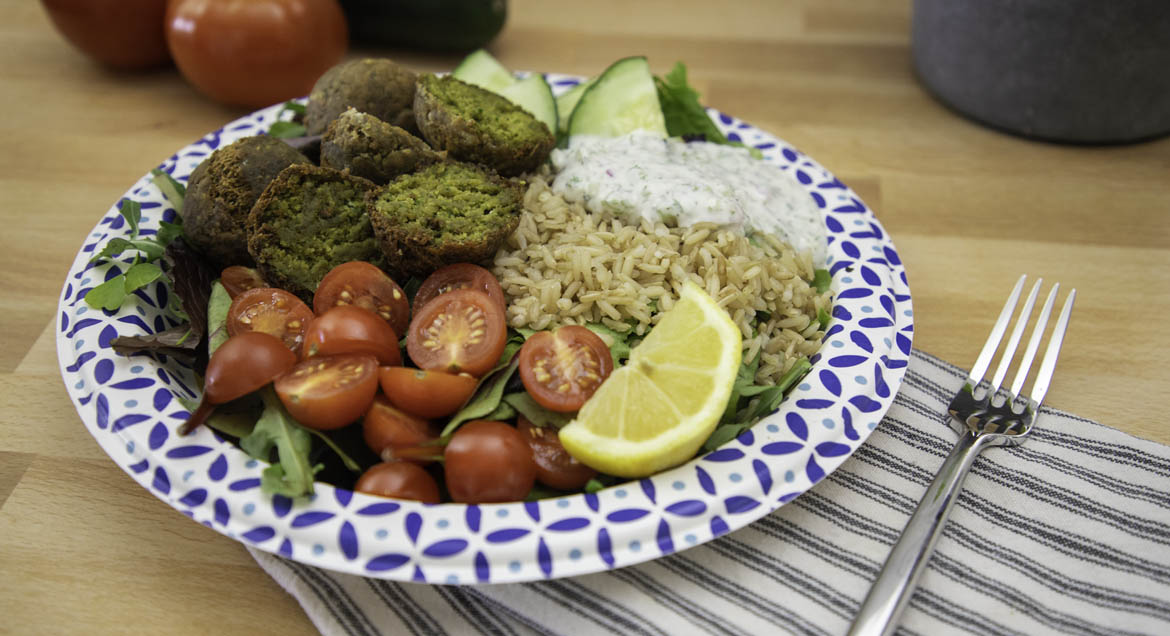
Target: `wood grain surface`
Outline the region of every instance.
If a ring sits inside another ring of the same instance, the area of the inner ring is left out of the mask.
[[[1020,139],[973,124],[933,100],[917,82],[910,63],[909,0],[809,0],[720,3],[611,0],[576,3],[528,1],[510,2],[509,24],[490,49],[508,68],[592,75],[623,55],[646,54],[659,74],[683,59],[705,102],[782,137],[823,164],[861,194],[893,237],[908,269],[916,318],[915,346],[961,366],[971,365],[1010,286],[1021,272],[1078,288],[1077,305],[1047,404],[1147,438],[1170,443],[1164,408],[1170,384],[1170,328],[1170,138],[1120,147],[1063,146]],[[65,274],[89,229],[137,178],[183,146],[245,113],[202,98],[173,69],[135,74],[109,72],[84,58],[55,32],[39,2],[3,0],[0,4],[0,126],[7,147],[0,157],[0,290],[0,633],[310,633],[315,631],[295,602],[259,569],[240,544],[191,522],[138,486],[107,458],[82,425],[65,392],[56,361],[53,319]],[[461,58],[400,50],[352,50],[352,56],[383,55],[421,70],[449,70]]]

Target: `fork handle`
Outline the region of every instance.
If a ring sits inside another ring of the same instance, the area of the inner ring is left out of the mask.
[[[990,438],[965,430],[942,465],[894,547],[862,606],[849,634],[853,636],[871,636],[892,634],[898,626],[898,618],[912,596],[917,580],[925,570],[930,556],[964,480],[974,460]]]

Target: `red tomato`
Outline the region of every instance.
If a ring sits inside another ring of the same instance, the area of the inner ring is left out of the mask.
[[[270,287],[256,269],[238,265],[233,265],[224,269],[220,277],[220,282],[224,287],[231,299],[237,298],[242,293],[251,289]]]
[[[381,365],[398,365],[402,363],[398,337],[389,324],[370,311],[353,306],[342,305],[332,308],[312,321],[305,334],[304,340],[303,357],[308,358],[319,355],[329,355],[345,353],[367,353],[375,356]]]
[[[469,375],[391,366],[381,368],[379,372],[380,385],[391,403],[397,407],[411,414],[426,418],[437,418],[454,414],[471,396],[477,385],[477,380]]]
[[[575,490],[584,487],[589,480],[597,476],[597,471],[583,464],[569,454],[561,443],[556,429],[535,426],[521,415],[518,419],[518,430],[531,448],[536,469],[536,479],[545,486],[563,490]]]
[[[425,503],[437,504],[439,500],[439,492],[437,484],[433,477],[418,465],[404,462],[384,462],[375,465],[366,471],[358,480],[354,487],[355,491],[379,496],[419,501]]]
[[[384,395],[378,394],[362,420],[363,436],[367,446],[384,460],[399,459],[407,459],[425,463],[442,454],[442,448],[432,444],[439,436],[440,431],[436,425],[395,408]]]
[[[354,261],[339,265],[328,272],[318,286],[313,299],[313,310],[319,316],[335,306],[353,305],[372,311],[390,324],[396,334],[406,334],[410,320],[410,305],[401,287],[378,267],[364,261]]]
[[[484,374],[496,364],[502,354],[507,338],[504,310],[485,293],[468,289],[459,289],[439,296],[416,310],[407,337],[407,347],[411,360],[420,368],[458,373],[464,372],[477,377]]]
[[[229,335],[235,336],[248,331],[256,331],[266,333],[280,338],[288,348],[299,355],[303,344],[305,332],[313,318],[312,312],[304,302],[294,295],[281,289],[265,287],[248,290],[238,295],[229,307],[226,325]]]
[[[276,380],[274,388],[290,415],[302,425],[319,430],[331,430],[343,427],[357,420],[368,410],[377,391],[377,361],[373,356],[366,354],[344,354],[329,356],[320,356],[302,361]]]
[[[170,59],[164,32],[164,18],[167,0],[41,0],[56,27],[68,41],[90,57],[107,66],[126,69],[140,69],[165,65]]]
[[[170,0],[165,17],[166,41],[180,71],[198,89],[215,100],[233,105],[259,107],[306,95],[323,72],[341,61],[348,47],[347,25],[337,0]]]
[[[461,425],[452,437],[444,452],[444,471],[447,487],[454,501],[462,503],[491,503],[523,500],[531,490],[535,480],[536,468],[530,447],[517,429],[503,422],[487,420],[474,420]]]
[[[506,301],[501,285],[493,274],[484,268],[470,263],[459,263],[443,267],[433,273],[423,281],[414,297],[414,307],[421,307],[434,298],[444,293],[458,289],[473,289],[487,293],[493,300],[497,301],[502,309],[506,309]]]
[[[213,410],[214,405],[222,404],[246,395],[263,387],[292,368],[296,363],[296,356],[277,337],[261,332],[245,332],[227,339],[211,356],[205,372],[204,391],[200,405],[185,424],[179,430],[180,434],[186,434],[200,425]]]
[[[585,327],[569,324],[552,332],[545,331],[537,332],[527,339],[518,354],[520,377],[528,393],[541,405],[553,411],[570,412],[578,410],[608,376],[613,367],[610,351],[600,337]]]

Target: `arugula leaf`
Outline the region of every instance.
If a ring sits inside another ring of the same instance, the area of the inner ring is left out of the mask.
[[[829,290],[831,283],[831,275],[829,271],[825,269],[816,269],[814,272],[814,277],[811,283],[818,293],[823,293]]]
[[[339,458],[345,467],[352,472],[357,473],[362,472],[360,465],[340,448],[332,439],[320,431],[314,429],[306,428],[307,431],[322,440]]]
[[[160,221],[160,227],[156,235],[156,241],[164,246],[168,245],[177,238],[183,236],[183,227],[181,224],[171,223],[164,221]]]
[[[124,278],[121,274],[89,290],[84,298],[86,302],[91,308],[115,311],[120,307],[126,296]]]
[[[127,250],[137,250],[143,253],[148,260],[157,260],[164,252],[164,246],[152,239],[127,239],[120,237],[116,237],[109,240],[100,252],[91,257],[90,262],[95,262],[100,259],[118,255]]]
[[[261,490],[269,494],[280,494],[291,497],[313,494],[313,476],[323,468],[322,464],[311,465],[309,458],[311,443],[310,433],[294,421],[281,404],[271,387],[267,387],[260,392],[265,407],[250,435],[240,440],[240,447],[252,457],[264,461],[269,461],[273,448],[277,451],[278,461],[262,471]]]
[[[749,423],[732,423],[718,426],[704,443],[703,449],[708,452],[715,450],[724,444],[736,438],[752,425]]]
[[[294,113],[295,115],[304,116],[306,113],[306,106],[298,102],[291,100],[285,102],[282,106],[281,112],[289,111]]]
[[[277,121],[272,124],[267,132],[269,136],[279,139],[285,139],[305,136],[307,130],[304,125],[295,122],[287,121]]]
[[[495,411],[499,406],[503,397],[506,384],[518,367],[518,361],[515,355],[515,348],[506,366],[497,368],[483,377],[477,387],[475,392],[466,405],[451,418],[441,433],[441,438],[447,438],[465,421],[485,417]]]
[[[584,325],[588,329],[598,335],[609,348],[615,369],[619,367],[623,361],[629,358],[632,348],[628,341],[632,333],[632,330],[624,333],[619,332],[599,323],[589,323]]]
[[[512,405],[505,401],[501,400],[497,407],[492,411],[479,419],[506,421],[514,419],[517,415],[517,411]]]
[[[533,424],[542,427],[551,427],[559,429],[569,423],[573,418],[573,414],[554,412],[537,403],[527,392],[522,391],[505,395],[502,399],[504,403],[509,405],[521,414]]]
[[[123,274],[124,280],[124,288],[126,293],[130,293],[149,284],[163,276],[163,271],[157,265],[147,262],[141,262],[133,265]]]
[[[226,328],[227,316],[232,301],[226,289],[220,282],[216,281],[212,285],[208,303],[207,313],[208,351],[209,356],[228,339],[229,335]]]
[[[668,134],[672,136],[701,136],[708,142],[723,144],[729,144],[727,139],[709,117],[699,101],[699,93],[687,84],[686,67],[682,62],[676,62],[671,71],[663,78],[654,78]]]
[[[156,168],[151,171],[152,178],[152,182],[161,192],[176,212],[181,213],[186,191],[186,187],[180,182],[175,179],[168,173],[160,169]]]
[[[583,488],[584,492],[591,494],[598,492],[606,487],[598,478],[591,478],[585,485]]]
[[[119,213],[126,221],[130,230],[131,238],[137,238],[139,233],[139,225],[141,218],[141,206],[138,202],[131,199],[123,199],[119,205]]]

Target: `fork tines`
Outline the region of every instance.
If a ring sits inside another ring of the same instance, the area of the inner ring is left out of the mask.
[[[1050,291],[1037,319],[1006,398],[1010,402],[1021,396],[1032,403],[1033,408],[1038,408],[1048,389],[1070,317],[1077,291],[1073,288],[1067,296],[1052,334],[1031,390],[1028,394],[1021,393],[1042,338],[1059,290],[1060,285],[1056,282]],[[973,390],[979,386],[1001,343],[1024,286],[1026,275],[1021,275],[1002,310],[968,378]],[[1037,279],[1026,299],[988,386],[988,396],[993,396],[998,392],[1014,357],[1022,335],[1029,320],[1043,279]]]

